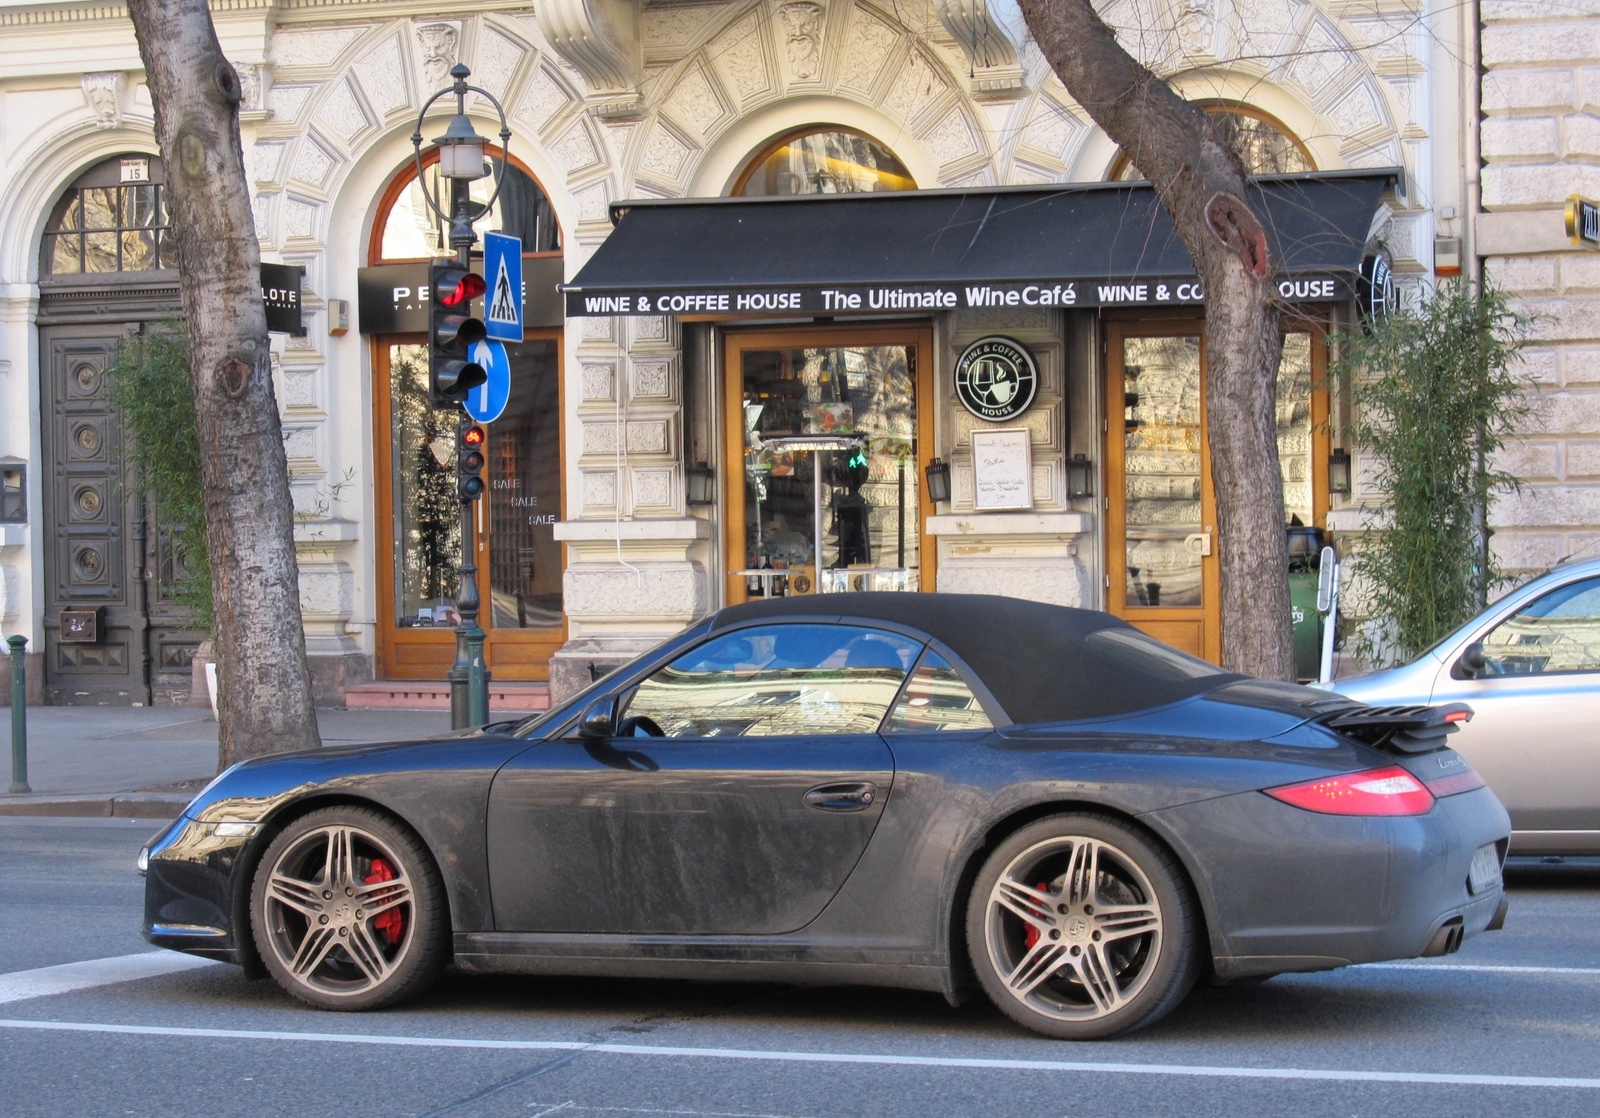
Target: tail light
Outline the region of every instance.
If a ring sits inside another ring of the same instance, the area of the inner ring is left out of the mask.
[[[1407,770],[1398,766],[1354,772],[1265,790],[1267,795],[1301,809],[1326,814],[1353,816],[1408,816],[1425,814],[1434,804],[1434,795]]]

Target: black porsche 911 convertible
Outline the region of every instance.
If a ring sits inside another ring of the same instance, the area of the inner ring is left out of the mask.
[[[1372,708],[1323,692],[1231,674],[1177,652],[1108,615],[995,597],[861,593],[784,599],[725,608],[544,715],[460,736],[272,756],[231,767],[146,849],[146,939],[157,945],[235,962],[323,1009],[374,1009],[419,993],[450,960],[466,971],[874,984],[940,991],[956,1003],[977,986],[1018,1023],[1053,1037],[1098,1038],[1150,1023],[1174,1007],[1201,976],[1216,982],[1455,951],[1464,937],[1501,926],[1507,908],[1500,877],[1510,826],[1502,805],[1445,739],[1467,707]]]

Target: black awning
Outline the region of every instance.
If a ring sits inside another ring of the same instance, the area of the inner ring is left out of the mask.
[[[1071,306],[1175,305],[1203,303],[1190,259],[1149,183],[1109,183],[774,198],[618,202],[611,207],[615,230],[565,288],[568,315],[793,313],[819,315],[1028,305]],[[1250,187],[1250,201],[1274,240],[1281,294],[1294,303],[1352,299],[1365,244],[1383,192],[1400,171],[1378,170],[1262,177]]]

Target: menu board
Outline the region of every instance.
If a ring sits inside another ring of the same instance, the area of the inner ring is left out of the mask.
[[[979,511],[1029,509],[1033,507],[1031,488],[1031,433],[1027,428],[973,431],[971,437],[974,478],[974,508]]]

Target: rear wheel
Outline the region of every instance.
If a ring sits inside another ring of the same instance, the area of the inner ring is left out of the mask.
[[[263,961],[277,982],[298,999],[324,1009],[363,1010],[395,1004],[424,990],[445,962],[448,926],[443,887],[437,868],[419,840],[389,816],[367,808],[337,807],[313,812],[291,823],[268,847],[253,882],[251,913],[255,941]]]
[[[1065,1040],[1112,1036],[1151,1023],[1174,1008],[1193,986],[1200,964],[1194,903],[1181,869],[1172,855],[1135,829],[1105,814],[1080,813],[1049,817],[1024,827],[997,847],[978,874],[968,906],[967,937],[973,965],[986,994],[1006,1014],[1034,1031]]]

